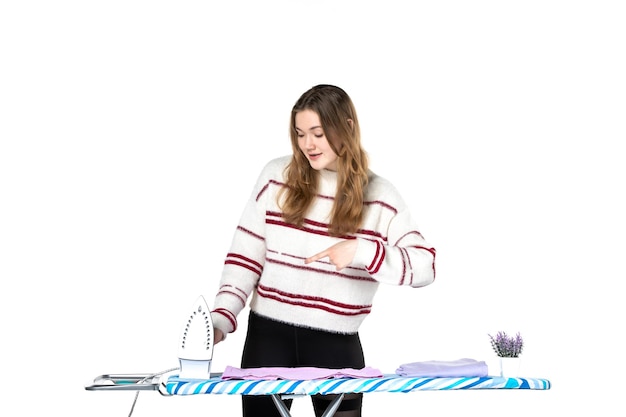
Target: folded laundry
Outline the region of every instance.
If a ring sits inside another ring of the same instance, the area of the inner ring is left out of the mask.
[[[403,364],[396,370],[396,374],[401,376],[416,377],[467,377],[478,376],[480,377],[488,375],[488,368],[485,362],[467,358],[455,360],[449,361],[438,360],[422,361]]]
[[[249,379],[272,380],[280,379],[291,380],[307,380],[318,379],[341,378],[377,378],[383,376],[379,370],[371,367],[365,367],[361,369],[346,368],[340,369],[335,369],[312,367],[269,367],[247,368],[239,368],[227,366],[222,374],[221,379]]]

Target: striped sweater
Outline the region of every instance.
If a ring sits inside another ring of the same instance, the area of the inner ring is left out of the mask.
[[[339,333],[356,333],[365,317],[371,312],[373,299],[380,283],[413,287],[421,287],[433,283],[435,276],[435,249],[426,242],[415,225],[407,207],[395,187],[386,180],[370,172],[370,180],[365,193],[365,216],[361,229],[351,237],[359,241],[352,264],[339,271],[325,258],[306,265],[304,260],[343,239],[329,236],[328,224],[337,184],[336,172],[321,170],[317,197],[301,228],[284,222],[277,201],[277,193],[284,184],[284,170],[292,156],[285,156],[270,161],[263,169],[240,219],[224,264],[220,285],[211,316],[215,327],[227,334],[237,329],[237,316],[245,307],[250,297],[250,309],[259,315],[295,325]]]

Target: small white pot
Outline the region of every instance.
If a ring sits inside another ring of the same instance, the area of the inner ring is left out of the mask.
[[[519,377],[519,373],[521,361],[521,357],[499,357],[500,363],[500,377],[509,377],[514,378]]]

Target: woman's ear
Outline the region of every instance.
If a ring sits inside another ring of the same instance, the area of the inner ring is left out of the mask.
[[[354,129],[354,123],[352,119],[347,119],[348,124],[349,124],[351,129]]]

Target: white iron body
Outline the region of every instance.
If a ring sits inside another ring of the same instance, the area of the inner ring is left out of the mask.
[[[209,308],[203,296],[199,296],[193,305],[193,307],[181,331],[178,352],[180,367],[179,379],[198,379],[205,380],[210,378],[210,372],[214,343],[214,331]]]

